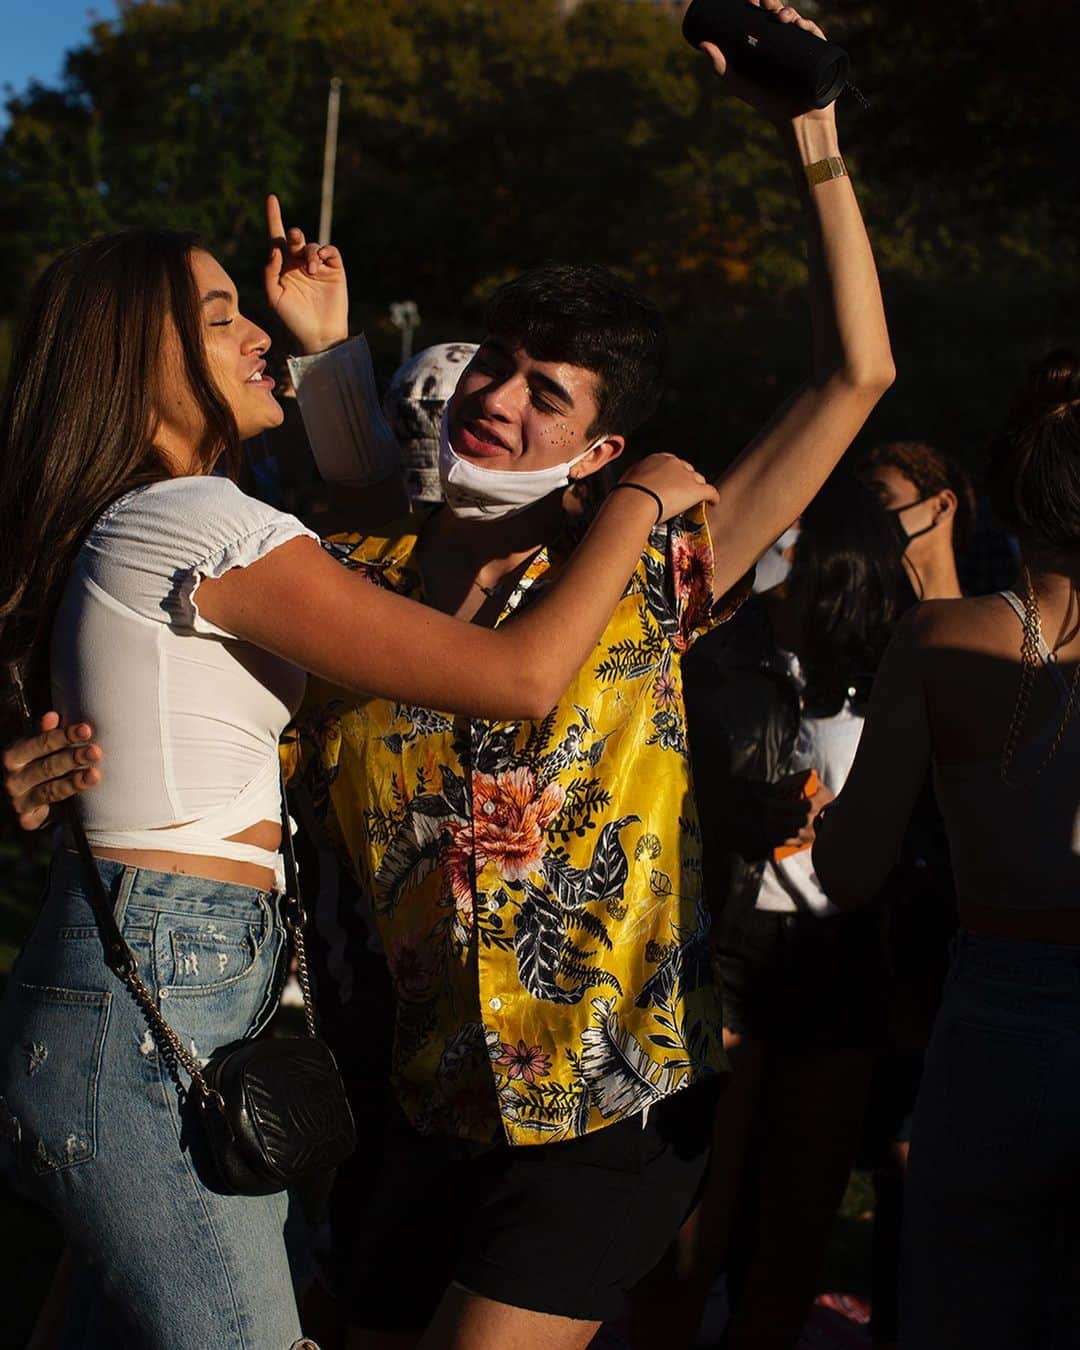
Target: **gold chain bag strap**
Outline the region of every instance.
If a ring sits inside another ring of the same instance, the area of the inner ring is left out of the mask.
[[[355,1126],[341,1077],[332,1053],[317,1033],[303,933],[306,916],[300,898],[290,822],[282,783],[282,843],[287,889],[282,899],[283,919],[295,954],[304,1003],[306,1036],[265,1036],[221,1046],[201,1067],[160,1013],[155,997],[138,974],[138,961],[119,930],[110,900],[75,808],[68,811],[71,828],[90,881],[88,897],[98,925],[107,965],[126,987],[141,1011],[182,1103],[192,1095],[216,1173],[216,1188],[231,1194],[270,1195],[335,1167],[355,1150]],[[191,1081],[187,1088],[182,1081],[181,1067]]]

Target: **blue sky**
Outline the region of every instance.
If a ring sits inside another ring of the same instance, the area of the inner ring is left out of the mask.
[[[54,83],[60,76],[66,51],[82,43],[94,18],[108,19],[116,16],[118,7],[114,0],[0,0],[0,126],[6,124],[7,118],[2,106],[9,94],[3,87],[11,84],[18,93],[34,78],[44,83]]]

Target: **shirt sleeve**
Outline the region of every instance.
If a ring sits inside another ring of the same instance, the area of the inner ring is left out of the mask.
[[[234,636],[199,614],[197,590],[204,579],[220,577],[233,568],[249,566],[284,543],[298,537],[319,538],[298,519],[244,494],[231,480],[212,476],[165,480],[131,495],[101,519],[89,539],[85,557],[89,577],[114,600],[145,618],[169,624],[175,631],[222,637]]]
[[[699,505],[686,514],[676,517],[653,530],[642,558],[646,596],[649,608],[664,634],[681,653],[687,651],[700,636],[733,616],[750,593],[753,576],[752,570],[718,601],[713,596],[715,568],[712,542],[704,507]]]
[[[308,439],[321,477],[327,482],[362,487],[379,481],[402,469],[400,446],[385,419],[378,396],[369,349],[365,338],[361,335],[321,353],[289,360],[289,368]]]

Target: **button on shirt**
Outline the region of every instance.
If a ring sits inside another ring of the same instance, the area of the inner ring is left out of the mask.
[[[693,637],[734,612],[748,585],[731,604],[712,604],[713,553],[702,511],[655,529],[629,585],[593,654],[547,718],[493,723],[340,692],[313,681],[302,726],[306,778],[370,899],[397,995],[393,1077],[401,1105],[419,1130],[485,1141],[501,1135],[514,1144],[540,1144],[586,1133],[642,1111],[685,1085],[724,1068],[718,996],[711,978],[697,820],[686,740],[680,662]],[[416,553],[418,516],[385,536],[342,536],[328,544],[345,564],[403,595],[424,599]],[[499,623],[535,596],[556,573],[575,542],[571,531],[535,556],[506,604]]]

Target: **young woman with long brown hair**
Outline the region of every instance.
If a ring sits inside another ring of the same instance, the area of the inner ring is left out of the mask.
[[[302,523],[244,495],[233,481],[241,441],[282,420],[265,368],[268,336],[240,312],[232,280],[191,235],[139,228],[87,242],[55,261],[38,282],[11,369],[0,431],[0,512],[7,523],[0,546],[0,658],[27,666],[33,689],[51,689],[56,707],[89,718],[110,747],[110,774],[82,805],[86,831],[122,930],[171,1025],[197,1060],[263,1026],[273,1010],[283,934],[275,883],[279,844],[278,736],[299,702],[307,669],[346,687],[483,717],[543,716],[582,663],[622,594],[655,519],[717,495],[689,466],[669,455],[644,460],[627,478],[643,491],[615,492],[550,594],[498,631],[460,622],[382,589],[336,562]],[[52,1209],[92,1281],[93,1302],[82,1345],[289,1347],[301,1338],[282,1237],[285,1198],[220,1195],[193,1165],[175,1092],[140,1013],[105,967],[79,857],[59,851],[40,918],[9,982],[0,1018],[0,1109],[4,1136],[21,1182]],[[285,232],[271,198],[272,255],[266,274],[269,301],[306,350],[316,350],[347,304],[340,256]]]

